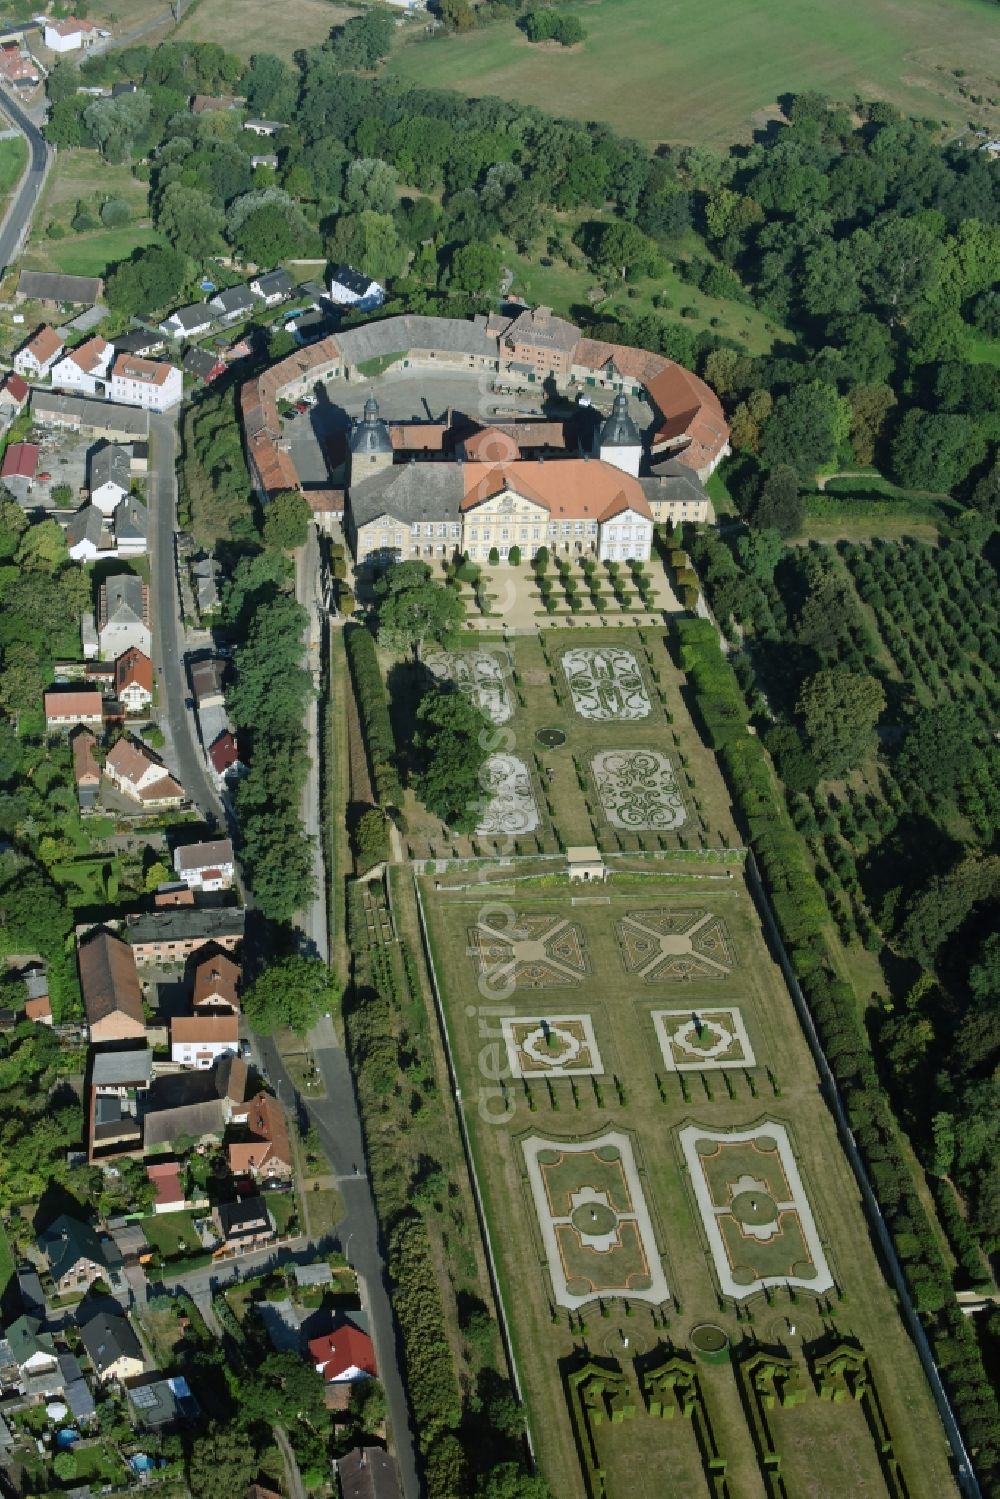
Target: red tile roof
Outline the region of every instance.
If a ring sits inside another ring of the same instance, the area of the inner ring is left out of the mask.
[[[319,1366],[325,1381],[336,1380],[353,1367],[374,1377],[378,1373],[372,1341],[367,1335],[351,1325],[347,1325],[308,1343],[308,1350],[314,1365]]]
[[[543,507],[552,519],[606,521],[628,507],[648,520],[652,514],[639,482],[611,465],[596,460],[567,459],[556,462],[516,461],[494,464],[468,463],[463,466],[465,493],[460,508],[465,513],[507,488]]]
[[[174,1162],[153,1163],[146,1166],[146,1174],[154,1186],[156,1195],[155,1200],[157,1206],[166,1206],[185,1201],[185,1196],[180,1177],[180,1163]]]
[[[209,754],[212,764],[217,773],[221,775],[238,762],[239,758],[236,741],[230,731],[223,731],[210,747]]]
[[[49,691],[44,694],[44,712],[47,720],[76,719],[80,721],[102,718],[103,713],[103,697],[99,691]]]
[[[5,452],[0,477],[17,477],[34,478],[38,468],[39,447],[33,443],[22,442],[9,445]]]
[[[137,648],[132,647],[115,661],[115,692],[120,695],[126,688],[134,685],[143,688],[152,695],[153,685],[153,674],[151,659]]]
[[[11,372],[3,382],[2,389],[9,394],[13,399],[22,404],[27,399],[29,392],[29,385],[19,374]]]
[[[43,325],[35,334],[26,346],[26,352],[30,352],[41,366],[60,352],[64,346],[64,342],[60,334],[49,325]]]

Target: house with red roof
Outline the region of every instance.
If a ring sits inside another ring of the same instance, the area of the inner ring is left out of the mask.
[[[42,325],[14,356],[14,370],[23,377],[39,379],[47,374],[61,354],[65,346],[61,335],[49,325]]]
[[[183,1210],[186,1206],[185,1192],[181,1180],[181,1167],[178,1161],[153,1162],[146,1166],[146,1175],[153,1184],[156,1194],[154,1200],[154,1213],[159,1214]]]
[[[115,663],[115,695],[129,714],[138,715],[146,712],[152,702],[153,672],[151,659],[136,647],[132,647],[118,657]]]
[[[368,1335],[351,1322],[346,1322],[335,1330],[308,1342],[308,1352],[314,1366],[327,1383],[347,1383],[378,1375],[373,1343]]]
[[[0,386],[0,416],[15,416],[22,410],[28,398],[29,392],[29,386],[22,376],[15,373],[10,373]]]
[[[210,746],[208,752],[209,759],[216,776],[221,783],[240,763],[236,740],[230,731],[226,730],[217,737]]]

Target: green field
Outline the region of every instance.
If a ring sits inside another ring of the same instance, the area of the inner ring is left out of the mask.
[[[102,276],[118,261],[128,258],[135,249],[162,242],[161,236],[151,226],[129,225],[121,228],[103,230],[90,234],[76,235],[71,239],[46,245],[44,255],[52,267],[65,274],[87,276]]]
[[[12,193],[19,180],[27,162],[27,144],[23,136],[0,140],[0,198]]]
[[[135,248],[162,241],[149,222],[147,183],[134,176],[129,166],[106,163],[94,150],[68,149],[59,151],[34,216],[31,235],[24,258],[25,268],[77,275],[103,275],[114,262],[128,257]],[[111,197],[128,203],[133,219],[128,225],[111,229],[98,228],[78,234],[71,227],[78,203],[84,203],[96,220],[102,203]],[[64,237],[51,239],[46,232],[51,224],[60,226]]]
[[[583,44],[567,51],[555,45],[531,45],[511,22],[463,35],[402,41],[390,67],[397,75],[421,86],[453,88],[475,96],[495,95],[539,106],[557,115],[606,122],[637,138],[719,146],[747,137],[782,93],[814,87],[838,98],[886,98],[909,112],[962,126],[970,118],[995,126],[997,109],[972,105],[958,90],[995,97],[1000,58],[1000,20],[995,7],[977,0],[914,0],[902,8],[892,0],[820,6],[758,0],[721,0],[709,11],[689,0],[603,0],[575,8],[589,34]],[[957,67],[967,71],[960,80],[952,75]]]

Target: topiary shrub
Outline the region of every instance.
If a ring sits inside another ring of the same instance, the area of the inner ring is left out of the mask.
[[[497,547],[494,546],[490,548],[488,555],[489,564],[494,566],[499,563],[499,552]]]
[[[520,565],[521,561],[521,552],[519,546],[515,545],[510,547],[508,554],[508,561],[511,565],[516,566]]]

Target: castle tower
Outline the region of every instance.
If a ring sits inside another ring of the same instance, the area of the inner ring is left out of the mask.
[[[393,451],[387,425],[380,417],[378,403],[371,394],[365,404],[363,418],[355,423],[350,439],[350,485],[356,485],[391,467],[393,463]]]
[[[629,412],[625,394],[619,393],[615,398],[611,414],[599,431],[596,447],[599,459],[634,477],[638,477],[642,453],[642,441],[639,429]]]

